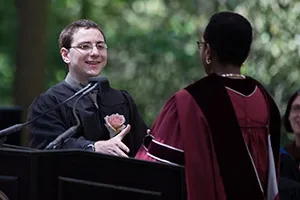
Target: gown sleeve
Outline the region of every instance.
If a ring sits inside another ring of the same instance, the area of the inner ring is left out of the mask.
[[[157,162],[162,162],[172,164],[174,164],[173,161],[167,158],[175,157],[169,154],[173,154],[173,150],[178,153],[179,152],[183,152],[183,146],[181,138],[180,129],[177,111],[176,100],[175,95],[167,101],[159,115],[155,121],[153,125],[151,130],[152,144],[158,145],[165,148],[160,148],[153,153],[151,153],[151,146],[154,150],[153,145],[145,148],[145,142],[139,150],[136,156],[137,159],[139,159]]]
[[[47,110],[53,107],[59,103],[59,101],[56,96],[48,93],[44,93],[37,98],[32,103],[29,108],[28,120],[31,120],[38,116],[37,120],[29,125],[29,146],[33,148],[43,149],[52,141],[59,135],[61,134],[74,124],[77,122],[71,120],[73,119],[72,114],[64,105],[48,113],[41,117],[38,117]],[[59,148],[66,148],[85,149],[88,145],[92,143],[91,141],[81,138],[78,139],[74,138],[68,138]]]

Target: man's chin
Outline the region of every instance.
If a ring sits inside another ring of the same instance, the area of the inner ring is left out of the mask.
[[[102,72],[99,70],[95,71],[91,71],[87,72],[87,74],[89,77],[93,77],[97,76]]]

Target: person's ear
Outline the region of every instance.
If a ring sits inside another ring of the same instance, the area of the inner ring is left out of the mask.
[[[67,49],[64,47],[63,46],[60,50],[60,53],[63,60],[66,64],[69,64],[70,60],[69,57],[69,53],[68,49]]]
[[[207,43],[206,42],[205,53],[205,60],[206,64],[209,64],[207,65],[211,64],[212,60],[212,57],[210,45]]]

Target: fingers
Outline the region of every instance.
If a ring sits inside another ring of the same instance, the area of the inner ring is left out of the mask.
[[[119,156],[115,151],[111,150],[109,152],[108,150],[105,154],[109,155],[118,156]]]
[[[118,148],[116,148],[113,150],[115,154],[116,153],[118,156],[127,157],[128,159],[128,155],[123,152],[122,150],[117,147]]]
[[[118,156],[127,157],[129,156],[125,154],[128,153],[129,153],[130,150],[129,149],[124,143],[119,140],[117,140],[114,138],[111,139],[106,141],[99,141],[95,142],[95,151],[98,152],[106,154],[107,154]]]
[[[96,150],[97,152],[101,152],[103,153],[118,156],[127,157],[129,156],[125,153],[129,153],[130,149],[121,141],[129,132],[131,128],[132,127],[128,124],[118,135],[106,141],[99,141],[95,143]]]
[[[121,140],[128,134],[131,128],[131,127],[128,123],[126,127],[124,128],[126,129],[124,129],[115,137]]]
[[[123,151],[124,152],[129,153],[130,149],[122,142],[118,142],[120,143],[116,143],[117,147]]]

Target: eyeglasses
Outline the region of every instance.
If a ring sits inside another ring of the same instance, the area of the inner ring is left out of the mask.
[[[107,49],[107,44],[103,43],[98,43],[94,44],[90,43],[80,43],[82,44],[78,44],[77,46],[72,46],[69,48],[75,48],[86,52],[90,52],[92,51],[94,47],[96,47],[98,51],[103,51]]]
[[[206,42],[198,41],[197,40],[197,44],[199,51],[202,47],[203,46],[207,45],[206,44]]]

